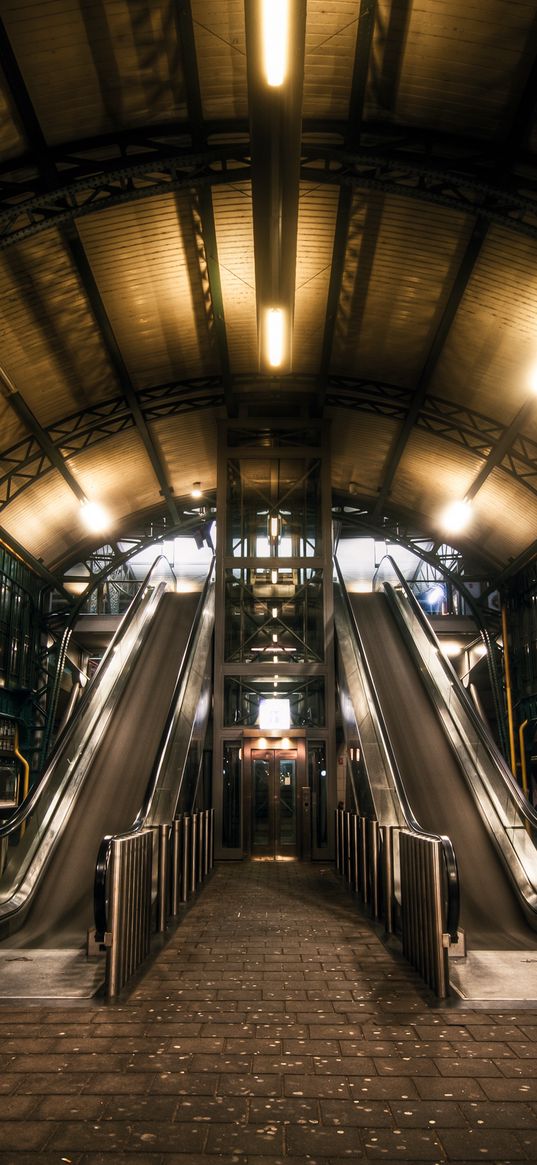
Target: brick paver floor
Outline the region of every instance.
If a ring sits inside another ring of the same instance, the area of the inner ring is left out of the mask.
[[[327,866],[255,862],[221,864],[126,1002],[0,1007],[0,1162],[4,1165],[113,1165],[129,1165],[339,1165],[350,1160],[415,1163],[537,1161],[537,1008],[465,1009],[438,1004],[403,960],[386,949],[352,897]]]

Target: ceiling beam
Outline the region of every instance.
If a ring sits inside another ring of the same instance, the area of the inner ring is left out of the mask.
[[[441,354],[454,319],[480,254],[487,231],[487,224],[478,218],[467,244],[465,252],[436,329],[430,349],[418,382],[412,396],[410,407],[394,443],[384,472],[383,481],[375,506],[374,517],[376,521],[380,519],[390,495],[392,485],[412,431],[423,406],[433,372]]]
[[[198,202],[201,221],[201,233],[212,304],[212,321],[221,370],[228,416],[236,416],[237,404],[234,396],[227,338],[215,223],[211,189],[206,184],[198,189]],[[190,0],[177,0],[175,11],[179,43],[181,48],[183,73],[186,90],[186,103],[193,145],[196,150],[207,149],[207,132],[204,121],[194,30]]]
[[[481,253],[488,231],[488,222],[483,216],[478,214],[460,266],[446,303],[418,382],[408,414],[391,451],[374,511],[376,520],[381,516],[410,436],[428,390],[429,385],[442,352],[456,314]],[[496,178],[503,185],[515,158],[517,150],[527,134],[532,123],[531,116],[535,107],[537,92],[537,57],[527,79],[511,125],[512,135],[508,134],[500,149],[496,162]],[[525,418],[524,414],[505,447],[501,446],[497,452],[491,451],[486,467],[482,468],[483,482],[495,465],[500,464]],[[473,496],[481,486],[477,484]]]
[[[76,229],[72,227],[68,230],[64,228],[64,239],[80,278],[94,318],[99,330],[107,353],[145,449],[160,487],[160,492],[166,503],[173,521],[178,521],[178,516],[175,501],[156,447],[142,412],[137,394],[135,390],[111,325],[86,253]]]
[[[167,504],[172,520],[177,521],[178,515],[170,487],[154,442],[142,414],[132,382],[122,356],[79,236],[73,223],[62,226],[63,237],[80,278],[108,355],[116,373],[122,391],[133,414],[134,420],[160,486],[160,491]],[[35,162],[47,185],[55,188],[61,179],[50,153],[4,25],[0,19],[0,56],[5,76],[11,92],[23,133],[31,149]],[[35,429],[30,429],[41,442]],[[17,405],[21,409],[21,397]],[[63,460],[56,452],[57,459]]]
[[[87,500],[85,493],[68,467],[63,457],[45,429],[40,425],[37,419],[3,368],[0,368],[0,387],[10,406],[24,426],[35,438],[38,444],[45,454],[50,463],[61,475],[79,502],[83,503]]]
[[[326,400],[326,385],[332,351],[337,314],[344,273],[353,198],[353,187],[343,185],[340,190],[334,240],[319,373],[319,385],[318,408],[322,414]],[[376,0],[360,0],[357,27],[357,33],[348,113],[344,141],[345,149],[359,149],[361,137],[366,87],[369,68],[372,41],[376,15]]]
[[[270,367],[263,340],[266,313],[271,309],[279,309],[282,313],[286,337],[284,357],[277,368],[277,375],[290,371],[292,364],[292,338],[296,277],[297,232],[301,152],[302,106],[304,75],[306,0],[297,0],[289,6],[289,73],[280,87],[270,87],[265,80],[262,55],[261,7],[257,0],[245,0],[248,100],[249,108],[256,293],[260,369],[265,373],[274,374],[275,369]]]
[[[4,527],[0,526],[0,544],[14,557],[18,559],[32,572],[42,580],[46,587],[58,592],[70,607],[73,605],[74,600],[72,595],[65,590],[63,579],[47,568],[42,561],[36,558],[11,535]]]

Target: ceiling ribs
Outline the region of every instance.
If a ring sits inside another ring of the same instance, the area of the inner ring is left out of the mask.
[[[165,500],[173,521],[178,521],[178,514],[162,463],[144,418],[129,374],[121,353],[85,252],[73,222],[62,227],[62,236],[76,267],[104,345],[134,419],[137,428],[159,484],[161,495]],[[59,176],[51,156],[4,26],[0,19],[0,54],[3,70],[14,102],[24,135],[31,148],[35,162],[47,185],[57,187]],[[76,494],[85,496],[77,484]],[[41,440],[34,428],[36,439]]]
[[[222,376],[228,416],[236,415],[237,405],[234,397],[224,312],[224,308],[211,189],[207,184],[197,188],[198,203],[201,221],[201,231],[212,305],[212,320]],[[195,39],[190,0],[178,0],[175,10],[179,44],[181,48],[183,73],[186,87],[186,103],[193,145],[196,150],[205,150],[207,146],[207,132],[204,121]]]
[[[459,269],[451,289],[413,396],[411,406],[390,453],[374,512],[374,520],[379,520],[388,501],[393,483],[414,426],[423,404],[435,369],[442,352],[456,314],[480,255],[488,232],[489,224],[479,212]],[[513,135],[508,134],[501,147],[496,167],[496,177],[500,184],[504,184],[505,175],[513,165],[514,158],[532,123],[531,116],[535,107],[537,88],[537,58],[532,66],[512,122]],[[474,497],[492,471],[503,459],[527,415],[527,411],[523,407],[496,450],[492,449],[487,459],[466,496],[469,500]]]
[[[319,413],[323,411],[326,400],[326,380],[329,371],[338,307],[342,286],[353,196],[351,185],[342,185],[339,196],[329,285],[319,373]],[[366,87],[376,11],[376,0],[361,0],[358,18],[358,24],[348,116],[344,141],[345,149],[358,149],[360,143]]]

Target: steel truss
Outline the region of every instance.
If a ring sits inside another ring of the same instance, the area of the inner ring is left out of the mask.
[[[188,126],[179,134],[176,126],[158,126],[47,148],[47,158],[59,175],[55,185],[29,154],[8,161],[0,167],[0,248],[55,226],[127,202],[178,190],[250,181],[252,175],[248,126],[241,121],[204,126],[207,138],[218,135],[218,142],[194,150]],[[343,145],[345,126],[336,122],[304,122],[301,150],[301,180],[370,189],[437,204],[502,224],[506,228],[537,238],[537,174],[532,157],[523,153],[508,173],[499,156],[485,143],[475,143],[402,127],[363,125],[360,146],[352,150]],[[330,144],[319,144],[318,135],[329,134]],[[231,135],[235,141],[222,143],[223,135]]]
[[[135,419],[125,398],[120,396],[70,415],[45,430],[60,454],[66,459],[108,438],[135,426]],[[212,376],[189,381],[174,382],[141,390],[138,395],[140,407],[147,422],[157,421],[162,418],[206,408],[215,408],[224,405],[224,392],[220,376]],[[28,436],[0,455],[0,511],[25,489],[55,468],[35,436]]]
[[[507,429],[500,422],[450,401],[427,395],[417,418],[416,427],[465,449],[485,459]],[[119,396],[68,416],[47,428],[47,434],[61,455],[67,459],[82,451],[134,426],[134,418],[124,398]],[[139,403],[146,423],[202,409],[222,407],[225,403],[225,388],[222,376],[213,375],[142,389],[139,394]],[[387,417],[397,422],[403,421],[410,406],[413,390],[372,380],[329,376],[326,397],[326,405]],[[54,468],[35,437],[29,435],[0,455],[0,511],[25,489]],[[537,442],[522,434],[517,434],[499,467],[537,496]],[[262,377],[252,376],[247,382],[253,386],[264,382]],[[305,379],[301,377],[300,382],[303,388]]]

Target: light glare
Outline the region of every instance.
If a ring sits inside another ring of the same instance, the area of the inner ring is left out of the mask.
[[[471,518],[471,507],[469,502],[465,500],[458,500],[447,506],[442,515],[442,525],[448,532],[456,534],[462,532],[468,525]]]
[[[281,309],[270,309],[267,314],[267,321],[266,325],[267,337],[267,359],[270,366],[275,368],[280,367],[283,361],[284,349],[284,328],[283,313]]]
[[[80,510],[82,520],[89,532],[98,533],[107,529],[111,524],[109,515],[103,506],[96,502],[86,500],[81,503]]]
[[[262,30],[263,66],[266,82],[271,87],[280,87],[284,82],[287,72],[288,50],[288,0],[262,0]]]

